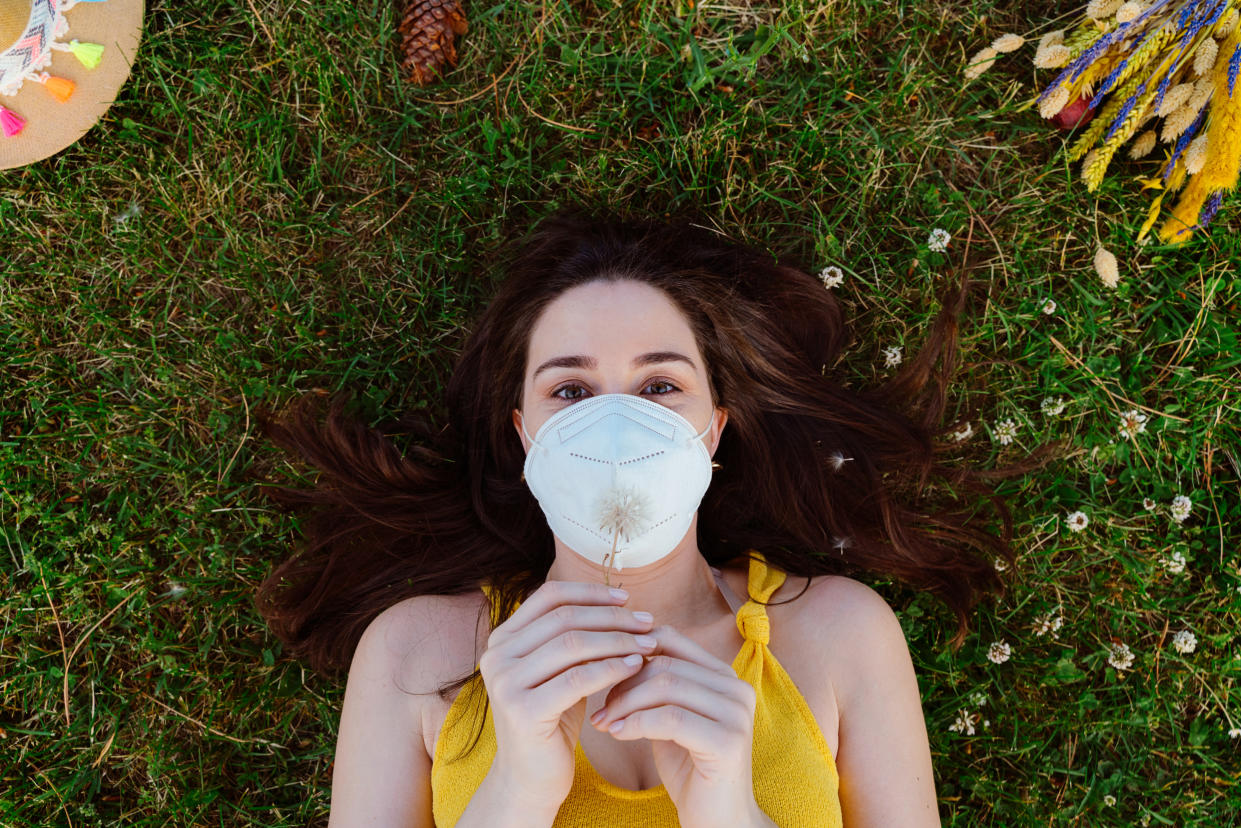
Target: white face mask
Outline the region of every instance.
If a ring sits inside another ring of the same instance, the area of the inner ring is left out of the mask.
[[[605,394],[577,402],[557,412],[540,427],[534,439],[521,427],[530,445],[524,464],[525,481],[541,506],[552,532],[575,552],[602,565],[608,564],[618,531],[614,569],[647,565],[668,555],[685,536],[712,478],[711,458],[702,440],[712,425],[696,435],[692,423],[665,406],[628,394]]]

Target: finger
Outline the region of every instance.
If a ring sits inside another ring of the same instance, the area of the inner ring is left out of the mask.
[[[749,702],[755,695],[752,687],[744,680],[734,679],[725,685],[717,674],[697,668],[701,675],[709,676],[708,683],[703,683],[668,670],[644,681],[601,707],[602,719],[594,723],[597,729],[607,729],[612,722],[625,720],[636,712],[669,704],[680,707],[712,720],[730,729],[741,729],[753,722],[754,708]]]
[[[694,683],[706,692],[724,695],[739,691],[736,682],[751,686],[733,672],[728,676],[694,663],[666,655],[654,655],[649,658],[640,670],[612,687],[603,702],[601,709],[615,710],[627,694],[646,684],[655,683],[660,686],[669,679],[660,678],[662,673],[677,679]],[[620,718],[620,714],[610,713],[608,720]]]
[[[515,612],[493,631],[488,643],[489,647],[499,645],[533,621],[558,606],[569,604],[592,605],[620,605],[626,600],[613,596],[608,586],[597,583],[553,580],[546,582],[527,598]]]
[[[627,740],[640,739],[673,741],[697,756],[718,756],[734,738],[746,732],[739,727],[727,725],[709,717],[676,705],[664,705],[658,707],[639,710],[622,720],[618,720],[620,726],[615,730],[610,730],[614,738]]]
[[[736,671],[731,665],[724,662],[671,625],[662,625],[654,628],[648,634],[656,638],[658,642],[653,654],[666,654],[707,668],[728,677],[736,677]]]
[[[600,635],[605,632],[618,633],[615,643],[627,647],[632,646],[632,636],[648,633],[651,622],[637,620],[632,611],[620,606],[596,606],[562,605],[551,610],[543,616],[533,621],[502,644],[504,654],[511,658],[524,658],[560,636],[572,631],[576,635],[567,642],[571,648],[600,644],[605,641]],[[596,649],[587,651],[583,648],[582,657],[603,657],[616,654],[616,650]],[[599,631],[592,639],[588,631]],[[624,652],[635,652],[637,649],[628,649]]]

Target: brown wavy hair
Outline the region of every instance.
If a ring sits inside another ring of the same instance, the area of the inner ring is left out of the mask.
[[[698,511],[699,549],[710,564],[721,566],[756,549],[775,567],[800,577],[832,574],[888,576],[939,596],[956,615],[955,648],[967,634],[970,611],[983,593],[1004,591],[993,562],[999,556],[1013,563],[1010,514],[989,483],[996,473],[945,461],[947,428],[941,428],[947,385],[957,365],[957,324],[971,286],[964,276],[949,288],[923,348],[887,381],[871,389],[850,388],[836,366],[849,337],[840,305],[818,279],[757,249],[729,241],[687,220],[625,219],[570,207],[545,219],[505,255],[507,275],[469,334],[445,392],[446,422],[437,429],[428,417],[407,416],[377,429],[350,417],[340,397],[327,410],[313,397],[281,418],[264,417],[264,432],[277,444],[298,454],[321,472],[313,489],[272,488],[278,502],[304,515],[305,548],[275,568],[258,589],[257,606],[287,649],[327,675],[346,670],[362,631],[384,610],[413,595],[476,593],[484,581],[495,586],[499,607],[524,599],[542,584],[555,557],[552,532],[522,476],[524,451],[511,425],[511,409],[520,408],[529,337],[543,310],[564,291],[589,282],[629,279],[650,284],[667,294],[688,320],[707,365],[714,403],[730,413],[714,458],[720,465]],[[440,689],[441,697],[479,674],[475,672]]]

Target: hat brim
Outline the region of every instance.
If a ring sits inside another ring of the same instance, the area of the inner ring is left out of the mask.
[[[104,45],[103,59],[95,69],[88,69],[70,52],[53,50],[51,65],[42,71],[73,81],[76,87],[71,97],[62,104],[36,81],[26,81],[17,95],[10,97],[0,96],[0,104],[12,110],[27,121],[20,134],[12,137],[0,136],[0,170],[20,167],[54,155],[79,140],[105,113],[128,77],[140,43],[144,10],[144,0],[109,0],[98,3],[79,3],[65,14],[70,27],[63,41],[75,40]]]

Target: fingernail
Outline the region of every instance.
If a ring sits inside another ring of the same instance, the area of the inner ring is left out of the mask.
[[[624,722],[623,720],[618,720],[610,725],[608,729],[611,733],[617,733],[623,728]]]
[[[639,635],[634,638],[638,644],[643,647],[653,647],[657,644],[657,640],[653,636],[645,635]]]
[[[601,708],[591,715],[590,720],[591,724],[598,724],[604,717],[604,712],[603,708]]]
[[[633,617],[640,622],[649,622],[653,621],[653,616],[651,613],[643,611],[633,611]]]
[[[642,662],[642,656],[639,654],[630,654],[623,659],[623,663],[630,667],[635,666]]]
[[[615,588],[611,588],[610,591],[611,594],[614,598],[622,600],[627,599],[628,595],[627,591],[621,589]]]

